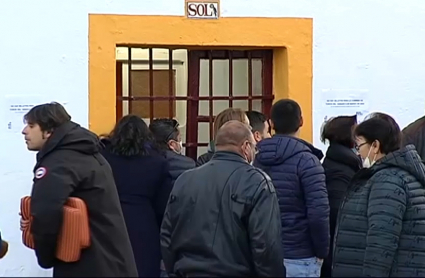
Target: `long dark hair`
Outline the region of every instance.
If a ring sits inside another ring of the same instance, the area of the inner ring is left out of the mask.
[[[126,115],[121,119],[117,122],[114,128],[111,132],[108,137],[110,144],[110,151],[115,154],[125,156],[132,156],[149,155],[149,149],[155,149],[155,144],[154,139],[147,125],[141,117],[134,115]]]

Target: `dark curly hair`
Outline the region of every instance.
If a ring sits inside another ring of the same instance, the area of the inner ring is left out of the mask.
[[[149,149],[156,149],[154,139],[147,125],[141,117],[134,115],[126,115],[121,119],[117,122],[114,128],[109,135],[108,138],[110,145],[110,149],[111,153],[118,155],[127,156],[141,156],[150,154]]]

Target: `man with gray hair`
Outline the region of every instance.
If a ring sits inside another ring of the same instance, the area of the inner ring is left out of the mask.
[[[161,245],[165,268],[170,276],[185,277],[235,277],[240,276],[285,277],[281,239],[280,213],[274,187],[269,177],[262,171],[250,165],[254,159],[256,152],[256,144],[249,126],[239,121],[229,121],[220,128],[215,137],[216,151],[209,162],[197,168],[186,171],[176,181],[168,202],[161,229]]]

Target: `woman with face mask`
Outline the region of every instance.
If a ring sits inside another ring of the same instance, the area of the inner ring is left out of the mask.
[[[330,231],[331,239],[330,250],[332,250],[336,222],[339,208],[352,178],[361,168],[361,160],[357,153],[353,151],[355,144],[352,134],[353,129],[357,124],[357,118],[355,114],[354,116],[339,116],[328,120],[323,127],[321,137],[323,143],[328,142],[329,144],[323,164],[326,177],[326,184],[328,195],[330,210]],[[331,273],[332,259],[332,251],[330,251],[328,257],[324,259],[323,265],[321,271],[321,277],[330,277]]]
[[[401,137],[401,131],[394,119],[387,115],[380,113],[380,117],[372,117],[361,123],[356,127],[354,132],[356,148],[363,160],[363,168],[353,177],[341,206],[338,216],[334,243],[332,273],[332,277],[423,277],[425,273],[425,240],[425,224],[425,168],[413,144],[400,149]]]

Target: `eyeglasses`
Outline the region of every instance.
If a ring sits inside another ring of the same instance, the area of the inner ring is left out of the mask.
[[[360,149],[363,145],[367,144],[367,142],[363,142],[365,143],[362,143],[358,145],[355,146],[355,148],[358,152]]]
[[[173,120],[174,124],[172,131],[170,132],[166,138],[166,142],[167,142],[172,139],[175,140],[178,138],[173,138],[172,136],[177,129],[179,125],[179,123],[175,120]]]

